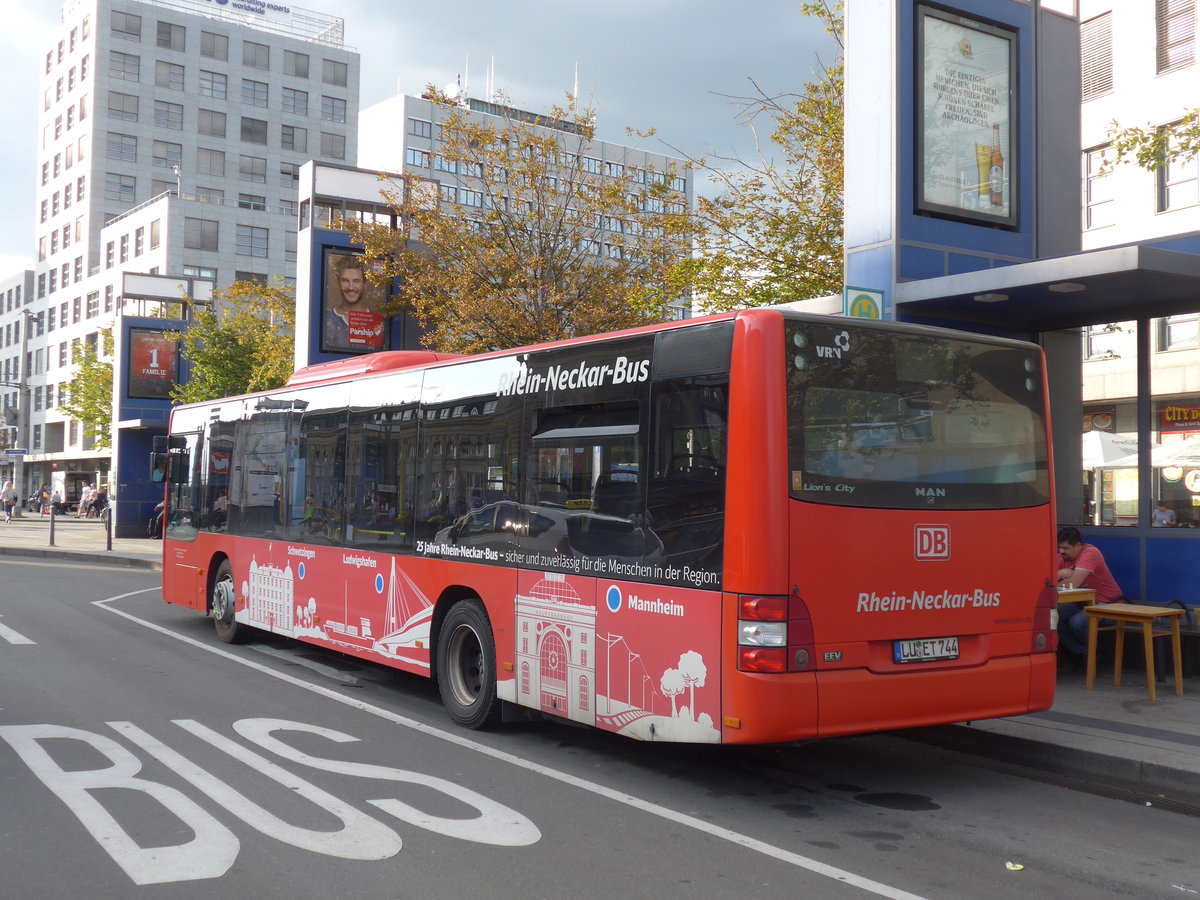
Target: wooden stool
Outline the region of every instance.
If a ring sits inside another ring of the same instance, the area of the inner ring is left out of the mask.
[[[1143,639],[1149,700],[1156,701],[1156,681],[1153,642],[1154,637],[1171,636],[1174,659],[1175,695],[1183,695],[1180,629],[1179,621],[1187,611],[1178,608],[1118,603],[1085,606],[1088,619],[1088,653],[1086,687],[1089,691],[1093,689],[1096,670],[1097,635],[1099,631],[1116,631],[1116,641],[1113,685],[1121,685],[1125,631],[1137,631],[1140,624]],[[1154,628],[1154,619],[1170,619],[1170,629]],[[1100,619],[1114,620],[1114,624],[1101,626]]]

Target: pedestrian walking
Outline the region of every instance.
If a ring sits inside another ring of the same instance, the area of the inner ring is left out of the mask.
[[[17,492],[11,480],[6,480],[0,491],[0,501],[3,505],[5,514],[5,523],[11,523],[13,509],[17,502],[18,498]]]

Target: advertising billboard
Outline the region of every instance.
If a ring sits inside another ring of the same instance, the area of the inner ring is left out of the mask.
[[[128,394],[131,398],[154,399],[170,399],[171,388],[178,380],[178,367],[179,355],[177,342],[167,338],[161,329],[131,328],[129,332],[128,375]]]
[[[321,313],[321,351],[336,353],[366,353],[388,349],[384,317],[379,311],[387,299],[386,287],[369,281],[368,273],[373,268],[377,271],[381,264],[377,261],[366,260],[362,253],[342,249],[326,248],[323,269]]]
[[[1016,33],[1004,27],[929,6],[917,6],[917,62],[916,203],[918,212],[1014,228],[1017,222],[1016,109]]]

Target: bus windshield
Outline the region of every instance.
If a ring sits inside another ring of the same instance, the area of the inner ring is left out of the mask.
[[[961,339],[848,325],[844,319],[829,325],[790,319],[785,328],[787,369],[790,490],[796,499],[848,506],[907,509],[966,509],[1027,507],[1049,502],[1049,477],[1045,437],[1043,375],[1039,354],[1033,348],[1003,341]]]

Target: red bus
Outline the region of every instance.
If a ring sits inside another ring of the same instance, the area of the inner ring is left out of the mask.
[[[280,390],[176,408],[164,443],[169,483],[164,548],[163,598],[212,616],[220,639],[233,642],[258,628],[436,679],[450,718],[468,728],[495,724],[508,703],[646,740],[774,742],[1028,713],[1051,706],[1055,679],[1054,507],[1047,435],[1047,397],[1042,353],[1031,344],[928,328],[765,310],[753,310],[470,357],[389,351],[307,367]]]

